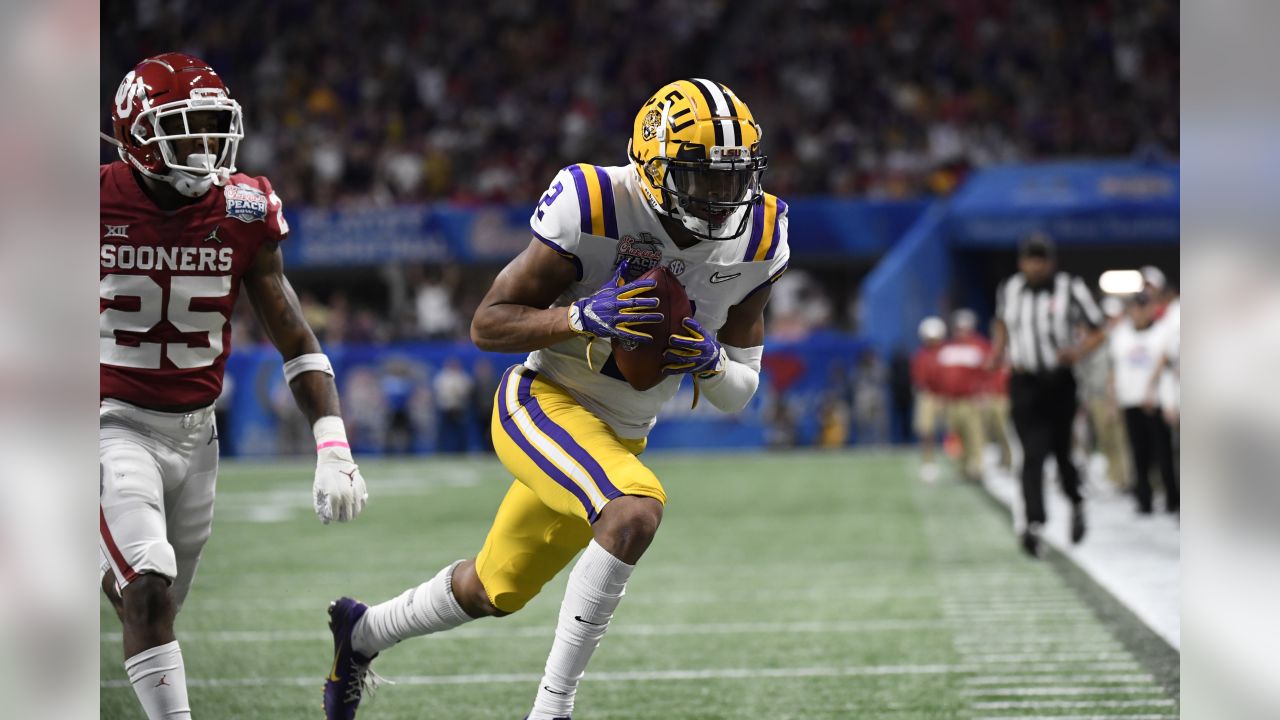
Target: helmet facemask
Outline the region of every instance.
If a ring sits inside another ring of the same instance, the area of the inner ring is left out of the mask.
[[[239,142],[244,137],[241,107],[237,102],[229,98],[220,90],[197,90],[192,91],[192,97],[155,106],[141,113],[131,126],[132,139],[140,146],[158,145],[163,163],[168,169],[167,174],[157,174],[135,164],[146,176],[169,183],[181,194],[188,197],[201,197],[214,185],[224,186],[235,169]],[[182,158],[179,143],[185,147],[186,155]]]
[[[729,240],[738,237],[745,231],[751,207],[762,199],[761,179],[768,160],[762,157],[752,158],[745,149],[712,147],[712,160],[682,160],[667,158],[655,158],[650,161],[650,171],[663,195],[663,209],[697,238],[710,240]]]

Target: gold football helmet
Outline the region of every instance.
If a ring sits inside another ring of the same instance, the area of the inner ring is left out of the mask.
[[[636,117],[627,153],[640,176],[647,199],[655,211],[678,220],[693,235],[701,239],[728,240],[739,236],[745,231],[752,205],[762,201],[761,178],[768,158],[760,154],[761,130],[746,105],[727,86],[705,79],[673,81],[662,87],[645,103]]]

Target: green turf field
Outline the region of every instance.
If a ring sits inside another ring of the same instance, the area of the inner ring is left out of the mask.
[[[654,455],[648,460],[668,491],[669,505],[657,540],[644,558],[580,689],[575,717],[670,720],[764,718],[1177,718],[1176,680],[1167,649],[1144,644],[1142,630],[1051,562],[1033,562],[1018,554],[1005,516],[976,488],[949,481],[927,487],[915,480],[913,459],[902,454],[899,453]],[[496,460],[365,462],[372,502],[354,525],[321,526],[310,511],[311,464],[225,464],[220,475],[216,526],[193,591],[178,623],[196,718],[279,719],[322,718],[320,688],[332,655],[324,607],[342,593],[377,602],[428,578],[447,562],[476,553],[509,480]],[[364,703],[361,719],[519,720],[529,708],[551,639],[566,571],[522,612],[504,619],[485,619],[446,634],[408,641],[379,657],[374,670],[397,682]],[[119,622],[102,602],[102,718],[143,718],[121,668]]]

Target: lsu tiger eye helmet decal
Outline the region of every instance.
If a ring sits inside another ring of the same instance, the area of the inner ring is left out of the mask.
[[[702,78],[672,82],[662,87],[643,105],[635,119],[627,154],[641,178],[647,200],[655,211],[677,220],[695,237],[708,240],[728,240],[740,236],[746,228],[752,205],[762,201],[761,179],[768,158],[760,154],[761,131],[747,106],[727,86]]]

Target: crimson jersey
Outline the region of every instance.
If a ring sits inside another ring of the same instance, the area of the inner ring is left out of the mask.
[[[224,188],[215,186],[198,201],[171,212],[161,210],[144,194],[126,163],[116,162],[100,167],[100,398],[114,398],[148,408],[211,405],[221,392],[225,362],[230,349],[230,319],[242,279],[263,246],[283,240],[288,232],[280,201],[267,178],[233,174]]]

